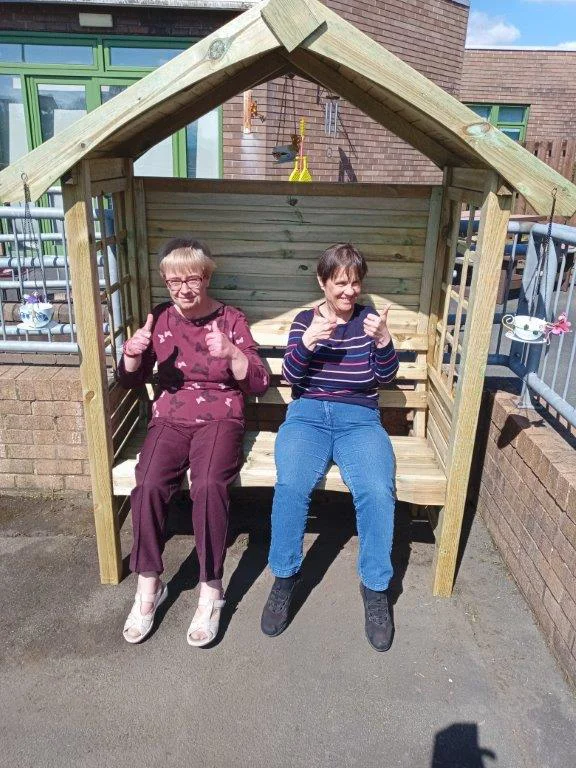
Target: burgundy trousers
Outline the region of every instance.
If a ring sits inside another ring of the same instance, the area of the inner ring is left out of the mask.
[[[133,530],[133,545],[130,562],[131,570],[138,573],[150,571],[162,573],[164,569],[162,558],[165,541],[166,516],[168,505],[172,497],[180,488],[184,474],[189,466],[191,478],[192,522],[200,568],[200,582],[222,578],[229,516],[229,486],[237,476],[242,463],[242,444],[244,424],[236,418],[207,422],[192,426],[175,425],[162,422],[150,424],[136,468],[136,486],[131,495],[131,503]]]

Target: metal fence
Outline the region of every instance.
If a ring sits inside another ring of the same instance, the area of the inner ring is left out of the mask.
[[[66,250],[66,238],[63,209],[58,207],[30,207],[31,226],[26,224],[24,207],[0,206],[0,351],[27,353],[78,353],[78,348],[70,283],[69,265]],[[31,328],[21,321],[20,308],[25,296],[38,293],[54,308],[53,320],[43,327]],[[101,214],[94,210],[96,234],[100,238],[101,221],[109,235],[114,229],[113,211],[109,208]],[[100,288],[105,289],[104,258],[100,253],[97,257]],[[110,273],[113,278],[116,272],[114,247],[109,247],[107,256]],[[103,320],[103,330],[105,334],[109,331],[109,324]],[[120,306],[113,309],[120,314]],[[57,197],[58,190],[51,197]]]
[[[509,240],[504,255],[488,364],[506,367],[523,381],[521,406],[530,407],[532,392],[542,398],[572,425],[576,427],[576,333],[551,338],[550,345],[523,344],[508,339],[500,322],[505,314],[524,314],[537,289],[535,314],[550,322],[564,312],[576,330],[576,308],[574,255],[576,251],[576,228],[555,224],[552,228],[544,275],[539,254],[546,236],[547,225],[524,221],[510,221]],[[0,207],[0,351],[78,353],[65,234],[63,208],[30,208],[34,233],[28,233],[24,220],[25,210],[19,207]],[[110,245],[96,255],[103,300],[103,333],[108,335],[112,325],[119,329],[123,323],[120,293],[107,290],[107,283],[114,284],[118,281],[117,246]],[[46,327],[32,330],[20,323],[19,308],[23,296],[35,291],[43,294],[54,306],[54,319]],[[114,214],[110,201],[100,201],[93,211],[97,238],[108,237],[114,233]],[[467,218],[461,228],[462,250],[469,248],[474,233]],[[454,283],[460,281],[457,258]],[[116,334],[115,347],[121,345],[123,336]]]
[[[576,325],[575,268],[576,228],[558,224],[552,226],[547,258],[538,258],[546,244],[547,224],[535,224],[530,230],[522,272],[521,284],[517,298],[510,289],[505,297],[503,311],[521,315],[530,314],[552,322],[564,313],[574,329]],[[548,344],[529,344],[513,341],[508,351],[508,367],[524,381],[520,405],[526,407],[530,406],[530,392],[534,392],[548,403],[573,426],[576,426],[576,375],[574,369],[576,353],[576,332],[564,335],[551,336]],[[502,335],[499,331],[499,346],[502,346]],[[516,270],[519,261],[516,256]]]

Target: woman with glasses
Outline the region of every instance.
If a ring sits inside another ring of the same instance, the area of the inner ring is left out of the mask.
[[[157,607],[167,598],[167,587],[161,580],[167,506],[180,487],[185,473],[189,468],[193,526],[200,569],[200,594],[198,607],[187,632],[187,642],[194,646],[206,646],[216,637],[223,600],[222,580],[228,522],[229,487],[238,474],[242,460],[242,442],[244,430],[244,394],[264,394],[270,382],[243,313],[212,298],[208,292],[211,276],[216,266],[206,246],[192,239],[176,238],[167,243],[161,252],[160,271],[172,299],[154,308],[144,325],[125,343],[118,371],[119,382],[126,388],[141,386],[149,379],[156,364],[158,368],[158,384],[152,409],[152,416],[136,469],[136,486],[131,495],[133,542],[130,566],[139,575],[135,600],[122,634],[128,643],[139,643],[150,633]]]

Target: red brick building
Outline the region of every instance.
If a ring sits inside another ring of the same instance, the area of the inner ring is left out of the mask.
[[[11,116],[1,119],[0,168],[53,134],[59,127],[91,110],[183,48],[227,22],[234,15],[255,3],[250,0],[105,0],[98,2],[62,0],[5,2],[0,20],[0,105],[12,104]],[[301,116],[307,120],[307,152],[314,179],[336,181],[410,181],[416,176],[423,182],[439,179],[438,173],[428,160],[378,126],[340,98],[337,119],[325,130],[326,111],[332,94],[311,83],[294,80],[295,105],[288,99],[285,120],[279,121],[284,79],[261,86],[252,93],[264,122],[255,117],[252,133],[243,133],[243,99],[240,95],[178,136],[152,151],[139,172],[153,175],[220,176],[231,178],[288,178],[289,165],[276,166],[271,153],[277,139],[285,144]],[[326,0],[327,5],[452,94],[457,96],[461,77],[469,0],[353,0]]]
[[[569,138],[576,137],[576,50],[552,50],[516,47],[512,48],[470,48],[465,50],[459,98],[465,103],[520,106],[526,109],[525,130],[522,136],[524,140]]]

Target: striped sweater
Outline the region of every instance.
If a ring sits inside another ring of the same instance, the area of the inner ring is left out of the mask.
[[[312,322],[314,309],[304,310],[297,315],[292,324],[283,364],[283,376],[292,386],[292,395],[294,399],[301,397],[335,401],[378,408],[378,387],[389,383],[394,379],[398,369],[398,359],[392,342],[381,348],[377,348],[373,339],[366,335],[363,329],[364,317],[374,312],[373,308],[356,304],[351,319],[346,323],[338,325],[329,339],[318,342],[313,350],[309,350],[302,341],[303,334]]]

